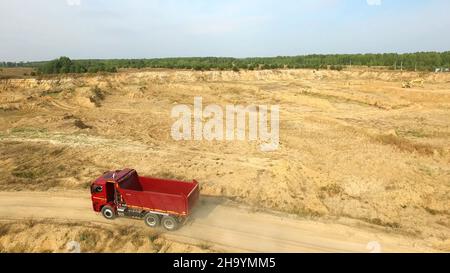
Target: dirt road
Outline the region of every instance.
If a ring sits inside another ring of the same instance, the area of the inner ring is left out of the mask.
[[[257,252],[407,252],[432,251],[421,242],[398,235],[387,234],[379,231],[356,228],[340,224],[328,223],[297,219],[293,217],[257,212],[213,198],[203,197],[191,220],[177,232],[163,234],[166,238],[183,243],[199,243],[206,244],[213,249],[222,251]],[[124,218],[108,221],[91,210],[89,194],[81,191],[68,191],[63,193],[59,192],[0,192],[0,219],[23,219],[30,218],[96,222],[115,225],[130,224],[145,227],[143,222]]]

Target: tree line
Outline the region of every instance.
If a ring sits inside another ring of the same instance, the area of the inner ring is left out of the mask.
[[[309,68],[316,69],[327,69],[340,70],[345,67],[352,66],[380,66],[392,69],[414,70],[421,71],[432,71],[437,68],[450,68],[450,51],[445,52],[423,52],[399,54],[395,53],[375,54],[318,54],[298,56],[261,57],[243,58],[217,57],[194,57],[172,58],[134,59],[71,60],[69,57],[61,57],[55,60],[40,62],[22,62],[18,63],[10,62],[0,62],[0,67],[36,67],[39,74],[81,73],[114,72],[121,68],[155,68],[178,69],[205,70],[232,70],[237,71],[242,70],[283,69]]]

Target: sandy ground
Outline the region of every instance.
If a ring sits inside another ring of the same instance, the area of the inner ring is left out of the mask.
[[[158,230],[147,228],[141,220],[133,220],[125,218],[119,218],[112,221],[104,219],[101,215],[90,211],[91,203],[89,194],[85,192],[71,191],[65,193],[51,192],[0,192],[0,217],[4,220],[40,219],[43,223],[56,220],[69,222],[74,226],[82,225],[88,222],[99,224],[93,233],[104,234],[108,229],[101,225],[113,224],[115,230],[126,229],[136,232],[146,233],[152,232],[171,242],[181,242],[188,245],[202,246],[192,250],[207,249],[213,251],[253,252],[369,252],[373,251],[384,252],[430,252],[434,250],[418,240],[398,235],[390,235],[374,228],[370,229],[354,228],[341,224],[325,222],[303,220],[293,216],[280,215],[266,212],[258,212],[233,203],[215,198],[202,197],[201,203],[184,227],[175,232],[165,233],[160,234]],[[12,239],[11,238],[0,238],[0,243],[6,243]],[[59,226],[49,228],[46,233],[57,230]],[[21,236],[21,243],[26,239],[32,239],[28,236]],[[66,240],[70,242],[71,237],[67,235]],[[137,239],[144,236],[138,233]],[[118,237],[123,240],[131,239]]]
[[[153,71],[123,72],[111,75],[71,76],[40,79],[9,79],[0,81],[0,190],[4,192],[50,190],[56,194],[69,190],[87,189],[91,180],[106,170],[134,167],[142,174],[200,181],[202,194],[224,198],[257,210],[273,210],[285,216],[294,215],[299,218],[355,226],[354,221],[376,227],[384,232],[418,240],[436,250],[450,251],[450,75],[444,74],[362,70],[356,71],[269,70],[232,72]],[[202,96],[204,104],[280,105],[280,149],[274,152],[261,152],[257,142],[247,141],[188,141],[176,142],[170,136],[170,129],[174,121],[170,116],[171,108],[178,104],[192,105],[195,96]],[[424,87],[402,88],[402,82],[418,78],[425,79]]]

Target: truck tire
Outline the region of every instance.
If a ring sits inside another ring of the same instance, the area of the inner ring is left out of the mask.
[[[165,229],[169,231],[173,231],[177,229],[178,227],[178,222],[175,217],[169,216],[164,216],[162,219],[162,224]]]
[[[151,213],[147,213],[144,218],[144,221],[147,226],[154,228],[154,227],[158,227],[160,224],[160,219],[159,215]]]
[[[102,215],[107,219],[111,220],[115,218],[116,216],[114,210],[111,206],[110,206],[107,205],[103,207],[101,211]]]

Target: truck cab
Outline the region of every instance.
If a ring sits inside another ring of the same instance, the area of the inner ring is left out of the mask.
[[[93,211],[100,212],[102,208],[106,205],[114,206],[116,202],[115,201],[115,186],[114,175],[119,171],[112,172],[110,171],[105,173],[94,181],[91,185],[91,196],[93,207]]]

